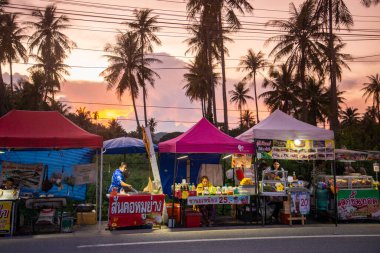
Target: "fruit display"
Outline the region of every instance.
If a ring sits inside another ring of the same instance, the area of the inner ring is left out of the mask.
[[[338,189],[347,189],[366,188],[373,188],[373,178],[370,176],[360,175],[358,176],[336,176],[336,185]],[[319,181],[323,181],[330,186],[333,186],[334,184],[333,180],[333,176],[329,175],[322,176]]]
[[[250,178],[244,178],[240,181],[240,185],[254,185],[254,183],[252,179]]]

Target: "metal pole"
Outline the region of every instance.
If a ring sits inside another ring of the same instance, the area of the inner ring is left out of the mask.
[[[174,159],[174,167],[173,176],[172,193],[172,207],[171,218],[173,221],[174,217],[175,199],[175,183],[177,175],[177,155],[175,152]],[[172,221],[173,229],[174,227],[174,222]]]
[[[335,221],[335,226],[336,228],[338,224],[338,220],[337,203],[337,196],[336,179],[336,163],[334,159],[332,165],[333,166],[332,171],[333,169],[333,175],[334,191],[334,205]]]
[[[100,177],[99,194],[99,213],[98,230],[102,229],[101,228],[102,216],[102,194],[103,186],[102,188],[103,182],[103,150],[102,148],[100,153],[101,155],[100,163],[101,161],[100,168]]]
[[[95,180],[96,190],[95,210],[98,211],[99,203],[99,196],[98,192],[99,188],[98,182],[99,184],[99,177],[98,179],[99,175],[99,151],[100,150],[96,149],[96,176]]]

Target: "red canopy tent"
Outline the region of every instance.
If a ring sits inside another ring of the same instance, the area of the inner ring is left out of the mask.
[[[79,127],[59,113],[55,111],[29,111],[13,110],[0,118],[0,147],[5,148],[80,148],[84,147],[95,148],[102,148],[103,143],[102,137],[100,136],[89,133]]]
[[[219,154],[228,153],[251,154],[254,152],[254,146],[253,144],[236,139],[222,132],[209,122],[206,118],[202,118],[199,122],[186,132],[176,138],[160,143],[159,144],[159,152],[164,153],[221,153]]]
[[[56,149],[79,148],[87,148],[102,149],[103,145],[103,137],[89,133],[79,127],[59,113],[55,111],[31,111],[13,110],[0,118],[0,149],[32,149],[37,148]],[[100,195],[99,225],[101,221],[102,193],[103,154],[104,152],[100,152],[101,156],[100,169]]]

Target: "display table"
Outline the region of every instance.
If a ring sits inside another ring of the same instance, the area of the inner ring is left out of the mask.
[[[379,198],[379,190],[373,189],[339,189],[337,194],[338,206],[338,216],[340,220],[368,219],[376,218],[375,213],[380,213]]]
[[[25,208],[38,211],[38,215],[31,217],[32,233],[34,233],[36,225],[41,228],[41,227],[53,226],[56,232],[62,232],[63,215],[63,211],[67,204],[67,199],[64,197],[41,197],[37,198],[23,198],[25,201]],[[41,224],[37,224],[38,220],[41,215],[41,211],[50,209],[53,209],[59,211],[59,216],[57,222],[41,222]]]
[[[110,230],[120,228],[137,226],[150,225],[161,224],[162,218],[162,213],[164,206],[164,194],[141,194],[118,194],[114,196],[109,196],[108,223],[108,227]]]

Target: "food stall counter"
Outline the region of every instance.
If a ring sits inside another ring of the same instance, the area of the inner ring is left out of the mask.
[[[152,226],[157,224],[161,224],[162,218],[162,214],[164,206],[164,194],[159,194],[139,193],[131,192],[133,193],[121,194],[113,194],[107,195],[109,198],[108,221],[108,228],[111,230],[119,228],[139,226],[143,226],[145,225]]]

